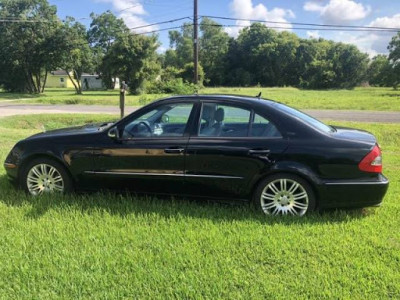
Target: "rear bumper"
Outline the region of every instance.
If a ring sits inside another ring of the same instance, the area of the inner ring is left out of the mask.
[[[384,176],[380,174],[376,181],[345,180],[347,181],[340,180],[324,181],[319,187],[319,200],[320,208],[356,208],[372,206],[379,206],[381,203],[389,187],[389,180]]]

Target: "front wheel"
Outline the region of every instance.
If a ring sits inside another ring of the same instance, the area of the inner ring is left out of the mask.
[[[257,209],[268,215],[287,215],[302,216],[315,209],[315,197],[311,187],[305,180],[295,175],[287,174],[277,174],[268,177],[262,181],[257,188],[254,195],[254,203]]]
[[[72,191],[72,182],[69,175],[61,164],[50,159],[44,158],[40,158],[30,161],[24,168],[21,175],[21,187],[28,193],[35,196],[41,195],[47,193],[64,193]]]

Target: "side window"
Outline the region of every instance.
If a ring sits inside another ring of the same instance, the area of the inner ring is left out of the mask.
[[[143,114],[126,125],[123,131],[123,138],[148,137],[183,137],[193,106],[193,103],[180,103],[178,104],[167,104],[159,106],[155,109]]]
[[[254,119],[252,123],[250,134],[250,136],[255,137],[281,137],[281,135],[277,129],[275,125],[265,118],[255,113],[254,118]]]
[[[214,103],[204,103],[202,108],[201,119],[198,136],[230,137],[247,137],[248,135],[249,124],[251,113],[249,110],[228,105],[221,105]]]

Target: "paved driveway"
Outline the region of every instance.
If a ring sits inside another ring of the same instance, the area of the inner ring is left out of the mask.
[[[119,108],[115,106],[83,105],[35,105],[15,104],[9,103],[0,103],[0,117],[16,115],[51,113],[79,113],[102,114],[112,114],[119,115]],[[326,120],[348,121],[369,122],[396,123],[400,123],[400,112],[376,111],[348,110],[302,110],[315,118]],[[131,113],[140,107],[126,107],[126,113]]]

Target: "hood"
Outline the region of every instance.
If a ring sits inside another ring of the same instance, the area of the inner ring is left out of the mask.
[[[366,131],[357,129],[342,127],[335,126],[331,126],[336,130],[332,133],[335,138],[344,139],[342,140],[358,141],[367,143],[372,145],[372,146],[376,144],[376,139],[374,135]]]
[[[41,138],[51,137],[55,137],[70,136],[86,134],[95,133],[103,130],[106,128],[108,128],[111,123],[91,123],[93,124],[88,124],[81,126],[72,127],[53,130],[48,131],[36,134],[32,136],[27,138],[26,140]]]

